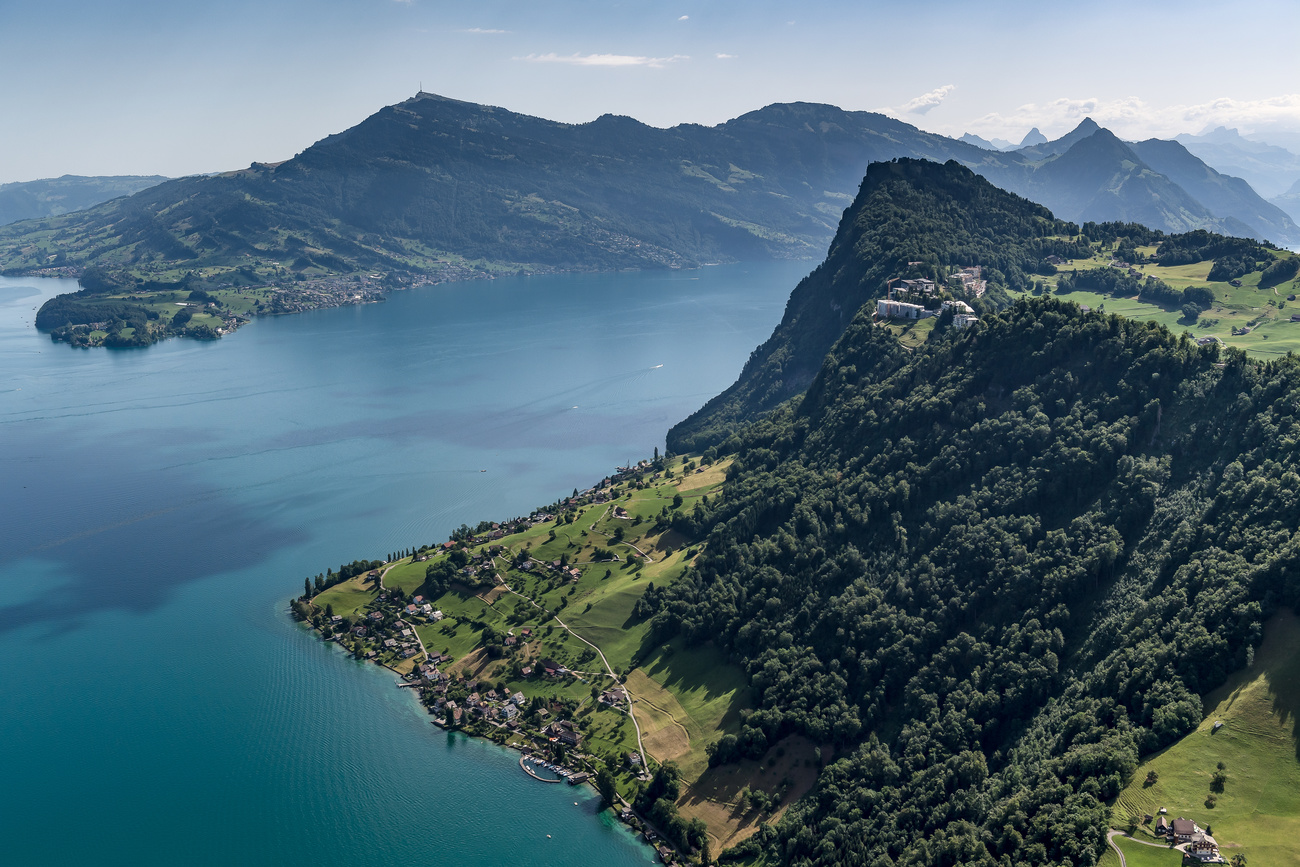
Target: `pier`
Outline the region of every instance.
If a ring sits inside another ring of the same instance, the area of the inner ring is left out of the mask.
[[[521,756],[519,760],[519,764],[522,770],[532,778],[545,783],[558,783],[562,782],[562,778],[550,779],[541,777],[535,773],[525,760],[528,757]]]

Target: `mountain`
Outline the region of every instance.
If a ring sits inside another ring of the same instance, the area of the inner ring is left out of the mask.
[[[727,442],[740,428],[802,392],[816,376],[825,355],[860,310],[870,311],[875,300],[885,296],[888,283],[899,278],[926,278],[945,285],[960,268],[983,265],[988,293],[972,302],[980,312],[991,312],[1007,301],[1006,289],[1029,290],[1036,274],[1055,273],[1047,258],[1076,259],[1093,257],[1089,241],[1126,239],[1125,246],[1157,246],[1153,261],[1171,266],[1217,261],[1223,273],[1213,279],[1225,281],[1268,266],[1275,258],[1264,245],[1247,239],[1216,236],[1201,229],[1170,235],[1136,224],[1141,215],[1172,219],[1163,202],[1187,195],[1162,176],[1136,163],[1121,180],[1131,189],[1147,191],[1132,200],[1150,202],[1149,209],[1127,208],[1129,223],[1085,222],[1083,235],[1040,205],[1001,189],[952,160],[948,164],[902,159],[870,166],[856,201],[846,212],[825,261],[794,288],[782,318],[769,339],[754,350],[735,383],[669,431],[666,445],[675,453],[695,452]],[[1049,173],[1041,188],[1058,195],[1050,173],[1059,172],[1079,183],[1080,199],[1064,202],[1089,220],[1091,211],[1108,212],[1117,203],[1100,201],[1093,191],[1111,184],[1109,173],[1128,148],[1111,134],[1101,130],[1039,168],[1030,179]],[[1176,310],[1184,300],[1175,292],[1164,301]],[[1146,290],[1153,298],[1159,287],[1149,283]],[[1121,273],[1114,269],[1102,269],[1102,277]]]
[[[36,218],[55,216],[85,209],[117,197],[130,195],[168,180],[161,176],[83,176],[65,175],[58,178],[0,184],[0,225]]]
[[[1281,208],[1264,200],[1246,180],[1220,173],[1195,156],[1179,142],[1152,139],[1142,142],[1130,143],[1129,147],[1149,166],[1179,186],[1215,216],[1236,220],[1264,237],[1292,243],[1300,242],[1300,226]]]
[[[976,135],[969,133],[965,133],[956,140],[988,150],[998,150],[1002,149],[990,141]]]
[[[1145,757],[1179,741],[1202,723],[1203,697],[1250,663],[1270,615],[1300,603],[1300,479],[1286,469],[1300,426],[1300,364],[1293,358],[1261,364],[1174,336],[1166,330],[1050,297],[1020,301],[970,328],[944,330],[909,352],[863,309],[827,354],[804,396],[738,435],[724,492],[672,525],[686,538],[708,540],[687,577],[643,596],[636,613],[651,620],[652,644],[709,645],[745,669],[757,704],[737,734],[720,739],[711,759],[722,766],[798,734],[835,751],[814,787],[771,828],[727,856],[773,864],[1095,865],[1106,850],[1110,806]],[[1212,765],[1201,764],[1199,786],[1166,805],[1173,814],[1219,824],[1205,799]],[[1275,841],[1256,821],[1235,846]],[[1296,762],[1294,732],[1279,752]]]
[[[736,383],[667,433],[668,449],[680,453],[696,451],[727,439],[738,424],[770,410],[809,386],[827,352],[863,305],[885,294],[886,281],[899,277],[925,277],[941,283],[950,272],[968,265],[983,265],[993,286],[1025,287],[1047,255],[1088,255],[1060,237],[1072,234],[1071,229],[1040,205],[1006,192],[953,161],[945,164],[908,159],[870,165],[855,202],[845,213],[825,261],[794,289],[781,321],[769,339],[752,353]]]
[[[155,270],[248,269],[248,281],[267,281],[334,272],[437,270],[468,263],[543,270],[675,267],[752,257],[814,256],[824,249],[868,162],[905,153],[979,161],[983,151],[876,114],[805,104],[773,105],[714,127],[684,125],[664,130],[610,114],[583,125],[564,124],[422,93],[398,105],[386,107],[351,129],[320,141],[290,160],[210,177],[180,179],[83,213],[0,230],[0,266],[12,270],[32,267],[59,252],[69,264],[127,268],[145,279]]]
[[[1197,157],[1220,172],[1246,180],[1262,197],[1271,198],[1281,194],[1300,178],[1300,157],[1285,148],[1245,138],[1237,130],[1220,127],[1198,136],[1183,133],[1174,139]]]
[[[1282,209],[1295,220],[1300,221],[1300,180],[1297,180],[1285,193],[1272,199],[1270,203]]]
[[[336,278],[363,281],[365,291],[502,273],[678,267],[750,258],[813,257],[825,249],[869,162],[905,157],[958,161],[1000,186],[1046,205],[1064,220],[1139,221],[1170,232],[1194,228],[1299,243],[1300,231],[1274,208],[1186,157],[1169,168],[1217,203],[1210,208],[1089,119],[1058,140],[1038,142],[1007,153],[930,133],[883,115],[804,103],[770,105],[713,127],[687,124],[663,130],[612,114],[575,126],[422,93],[321,141],[281,164],[256,163],[241,171],[169,181],[83,211],[0,227],[0,271],[14,274],[55,267],[64,273],[102,270],[118,295],[197,288],[210,292],[252,286],[270,287],[262,312],[309,308],[320,290],[339,303],[351,296]],[[112,319],[79,303],[84,324]],[[289,291],[300,292],[291,304],[277,298]]]
[[[976,169],[1000,186],[1048,206],[1058,217],[1074,221],[1130,221],[1173,232],[1201,229],[1227,234],[1292,243],[1300,242],[1300,228],[1282,209],[1261,199],[1244,181],[1219,174],[1175,143],[1154,140],[1137,144],[1123,142],[1087,117],[1075,129],[1058,139],[1015,151],[996,165]]]
[[[1056,140],[1049,141],[1039,133],[1032,144],[1022,144],[1018,150],[1018,155],[1026,160],[1034,161],[1065,153],[1075,144],[1103,129],[1090,118],[1085,118],[1076,128]],[[1026,136],[1026,142],[1031,136]],[[1032,132],[1037,133],[1037,128]]]
[[[1063,218],[1080,222],[1117,220],[1138,223],[1175,232],[1206,228],[1226,234],[1252,236],[1257,233],[1248,225],[1220,219],[1181,187],[1143,162],[1130,147],[1107,130],[1099,129],[1043,163],[1020,185],[1006,184],[1009,188],[1042,203]]]
[[[1019,147],[1022,148],[1039,145],[1047,142],[1046,137],[1041,133],[1037,127],[1034,127],[1026,134],[1020,143]]]
[[[965,133],[956,140],[988,150],[999,151],[1015,150],[1017,146],[1010,142],[1003,139],[997,138],[987,140],[979,136],[969,133]]]
[[[972,230],[1012,262],[1041,246],[1052,225],[1042,211],[961,169],[904,160],[871,168],[824,264],[794,291],[784,320],[729,393],[762,402],[781,390],[794,398],[704,452],[701,461],[732,454],[724,492],[671,520],[683,538],[706,541],[687,576],[642,596],[634,615],[651,620],[650,642],[713,647],[746,671],[756,706],[737,733],[719,739],[710,763],[725,767],[799,735],[836,752],[813,789],[776,823],[724,857],[771,864],[1095,865],[1105,852],[1112,800],[1132,781],[1139,762],[1191,734],[1203,721],[1202,697],[1251,664],[1269,617],[1300,604],[1300,477],[1287,470],[1300,425],[1300,362],[1293,357],[1260,363],[1148,324],[1083,309],[1059,297],[1023,298],[961,330],[939,320],[925,343],[907,347],[874,320],[872,307],[830,313],[855,290],[908,259],[967,255]],[[1166,806],[1175,814],[1217,824],[1202,784]],[[846,325],[822,357],[812,358],[831,319]],[[1273,842],[1273,835],[1246,827],[1234,848]],[[1295,733],[1278,749],[1285,762],[1297,761]],[[805,390],[789,379],[812,368]],[[1200,231],[1179,242],[1214,242]]]

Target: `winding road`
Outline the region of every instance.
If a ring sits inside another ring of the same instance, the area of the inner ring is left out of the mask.
[[[1107,835],[1107,842],[1119,856],[1121,867],[1127,867],[1124,853],[1115,842],[1115,837],[1122,837],[1136,844],[1167,850],[1171,848],[1167,844],[1152,842],[1135,838],[1128,835],[1125,832],[1117,830],[1110,830]],[[1183,851],[1182,846],[1172,847],[1176,851]]]
[[[599,647],[575,632],[556,615],[552,614],[552,619],[570,634],[596,651],[605,667],[608,676],[618,683],[618,678]],[[633,723],[636,733],[639,753],[644,757],[646,754],[642,742],[642,733],[632,707],[631,693],[625,689],[625,694],[627,698],[627,712]],[[516,591],[503,581],[502,585],[508,592],[525,600],[535,608],[544,612],[548,611],[530,597]]]

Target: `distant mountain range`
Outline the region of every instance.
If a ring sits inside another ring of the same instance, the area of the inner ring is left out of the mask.
[[[1246,180],[1262,197],[1271,198],[1281,195],[1300,179],[1300,157],[1285,148],[1249,139],[1240,135],[1238,130],[1219,127],[1212,131],[1198,136],[1187,134],[1177,135],[1176,140],[1190,152],[1219,171]]]
[[[1172,232],[1200,229],[1300,244],[1300,226],[1238,179],[1221,175],[1175,142],[1125,143],[1090,120],[1053,142],[1033,130],[1019,149],[1003,152],[931,133],[883,115],[804,103],[771,105],[711,128],[692,124],[657,130],[630,118],[607,115],[585,124],[570,125],[422,93],[306,149],[290,160],[217,175],[177,179],[83,211],[0,227],[0,271],[96,267],[127,272],[141,282],[167,280],[190,271],[246,285],[370,271],[470,274],[494,269],[577,270],[687,266],[748,258],[813,257],[825,250],[869,163],[903,157],[958,161],[997,185],[1045,205],[1059,218],[1074,221],[1135,221]]]
[[[118,197],[130,195],[167,180],[161,176],[85,176],[65,175],[58,178],[0,184],[0,225],[31,219],[60,215],[85,209]]]

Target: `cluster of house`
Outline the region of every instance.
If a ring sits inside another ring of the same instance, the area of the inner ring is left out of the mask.
[[[466,721],[467,717],[497,722],[510,728],[517,728],[520,713],[527,703],[526,697],[520,692],[510,693],[505,689],[487,689],[480,693],[477,681],[471,681],[465,686],[472,692],[461,702],[445,698],[451,679],[444,673],[434,669],[432,676],[426,676],[421,668],[421,676],[430,680],[437,695],[432,708],[441,715],[449,714],[453,723],[458,725]]]
[[[1109,267],[1124,271],[1133,277],[1141,279],[1146,276],[1142,271],[1132,264],[1117,259],[1113,259],[1108,263]],[[1047,261],[1051,262],[1051,256]]]
[[[1220,854],[1218,844],[1214,838],[1190,819],[1180,817],[1168,822],[1162,814],[1158,819],[1154,831],[1156,836],[1169,838],[1182,848],[1186,855],[1203,863],[1221,863],[1225,860]]]
[[[444,615],[442,611],[433,608],[432,604],[425,599],[422,595],[415,595],[411,603],[406,605],[404,611],[409,616],[421,616],[432,622],[437,622],[443,619]]]
[[[931,310],[922,305],[894,300],[887,298],[877,300],[877,316],[882,319],[924,319],[949,310],[953,312],[953,325],[957,328],[966,328],[978,321],[978,317],[973,310],[966,302],[958,300],[946,300],[941,303],[939,310]]]
[[[951,293],[961,293],[972,299],[982,297],[986,292],[987,284],[982,275],[982,266],[969,266],[960,269],[949,275],[945,286],[941,286],[930,279],[924,278],[909,279],[895,278],[887,282],[887,298],[894,300],[910,299],[914,301],[937,297],[941,294],[941,290],[945,288]],[[1050,261],[1057,257],[1048,257]]]
[[[967,266],[948,276],[949,283],[952,288],[966,293],[969,297],[977,299],[985,294],[987,287],[987,283],[982,277],[982,266]]]

